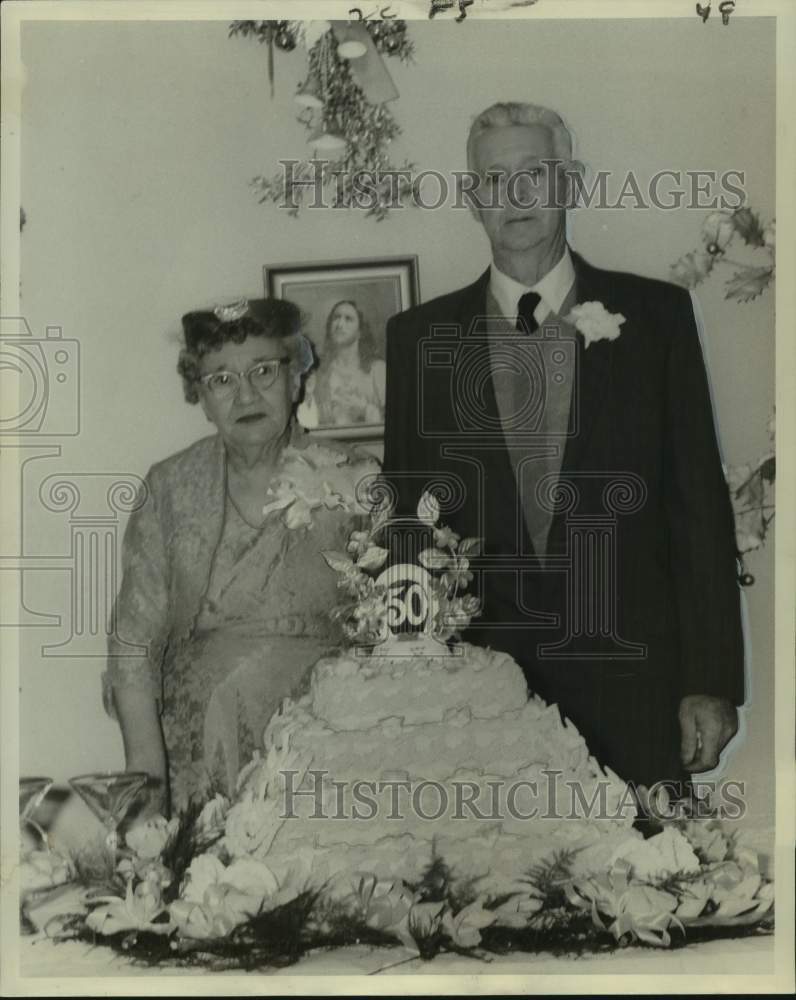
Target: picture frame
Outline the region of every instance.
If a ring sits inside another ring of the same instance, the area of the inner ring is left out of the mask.
[[[384,389],[386,377],[386,323],[391,316],[419,303],[420,296],[417,255],[393,257],[264,265],[263,274],[266,297],[290,299],[301,308],[305,334],[311,342],[316,356],[316,365],[308,377],[303,398],[298,409],[299,423],[317,437],[357,440],[381,439],[384,433]]]

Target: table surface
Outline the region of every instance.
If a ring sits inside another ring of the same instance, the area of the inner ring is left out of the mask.
[[[630,947],[598,955],[556,957],[548,953],[517,953],[495,957],[489,962],[452,954],[444,954],[426,962],[402,947],[391,948],[362,946],[312,951],[287,969],[263,969],[255,974],[272,976],[388,974],[392,975],[439,974],[484,975],[565,974],[571,975],[677,974],[767,975],[772,973],[774,960],[774,935],[706,942],[672,950]],[[22,977],[92,977],[206,975],[204,970],[172,967],[133,967],[127,959],[104,946],[72,941],[56,942],[42,935],[19,938],[19,972]],[[215,975],[245,975],[239,972],[224,972]]]

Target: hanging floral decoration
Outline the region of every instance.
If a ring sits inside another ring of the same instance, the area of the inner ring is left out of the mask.
[[[684,254],[670,269],[671,277],[674,282],[692,290],[707,278],[717,266],[735,267],[735,272],[725,283],[725,298],[745,303],[756,298],[773,282],[775,274],[775,220],[763,226],[758,214],[745,206],[733,211],[726,210],[714,211],[704,221],[702,231],[703,248]],[[738,261],[727,256],[727,249],[736,242],[736,238],[753,251],[763,251],[748,262]]]
[[[388,146],[402,131],[386,105],[400,96],[382,59],[387,56],[410,62],[414,48],[408,37],[406,22],[387,16],[380,20],[370,20],[354,7],[359,19],[347,22],[311,21],[235,21],[230,28],[230,36],[256,37],[269,47],[269,78],[273,86],[273,49],[291,51],[300,45],[307,53],[308,71],[294,98],[301,109],[298,119],[307,129],[312,154],[269,176],[257,176],[252,182],[261,203],[274,202],[296,217],[306,196],[316,199],[318,192],[323,192],[325,205],[336,208],[358,208],[379,220],[411,193],[413,164],[406,162],[399,168],[392,164]]]
[[[669,270],[673,281],[691,290],[700,284],[718,267],[723,265],[735,268],[735,273],[725,281],[725,299],[745,303],[757,298],[775,281],[776,228],[774,220],[764,225],[758,213],[746,206],[733,211],[721,210],[710,213],[703,223],[702,236],[703,247],[683,255]],[[744,587],[754,583],[754,578],[746,569],[743,559],[745,554],[763,546],[774,515],[773,491],[776,472],[774,445],[775,418],[773,411],[767,427],[772,449],[754,462],[725,468],[735,517],[736,542],[740,564],[739,581]],[[727,250],[740,244],[748,248],[750,258],[748,262],[727,257]]]
[[[760,548],[764,544],[770,525],[774,518],[775,508],[773,496],[776,473],[776,463],[774,447],[775,415],[773,411],[767,427],[772,448],[756,461],[738,466],[729,466],[726,471],[735,517],[737,549],[742,562],[745,554]],[[754,578],[743,565],[739,579],[742,585],[748,586],[754,583]]]

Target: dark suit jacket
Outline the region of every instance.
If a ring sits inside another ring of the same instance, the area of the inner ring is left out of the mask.
[[[484,612],[464,638],[512,653],[524,670],[531,689],[559,705],[585,736],[594,755],[626,779],[646,782],[680,776],[677,705],[686,693],[726,697],[739,706],[744,700],[743,648],[733,517],[717,444],[707,378],[688,291],[659,281],[597,269],[574,253],[577,302],[596,301],[626,318],[618,339],[585,343],[577,333],[572,433],[565,440],[560,478],[565,490],[550,529],[546,567],[533,552],[497,412],[488,366],[479,362],[479,317],[485,314],[489,270],[471,285],[393,317],[387,327],[387,385],[384,471],[399,493],[401,506],[412,511],[424,487],[437,481],[449,499],[441,520],[462,534],[482,536],[486,545],[471,589],[483,599]],[[536,353],[549,377],[551,346]]]

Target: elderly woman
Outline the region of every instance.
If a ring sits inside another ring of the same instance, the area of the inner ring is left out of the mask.
[[[106,709],[120,721],[128,769],[148,771],[165,791],[157,805],[179,807],[184,807],[193,795],[232,791],[237,773],[260,744],[263,727],[283,697],[294,691],[314,662],[332,645],[328,611],[337,602],[336,577],[319,555],[323,549],[343,549],[355,518],[357,483],[377,469],[371,459],[358,460],[339,446],[311,446],[293,418],[304,377],[312,363],[311,347],[299,330],[299,310],[291,302],[265,299],[247,301],[183,316],[185,344],[178,365],[188,403],[198,402],[217,432],[151,468],[140,507],[131,515],[124,539],[122,583],[115,607],[116,633],[110,644],[104,692]]]
[[[341,300],[334,305],[328,315],[318,371],[310,377],[306,398],[299,409],[299,418],[305,427],[382,424],[384,420],[386,373],[385,362],[376,356],[376,343],[369,324],[359,306],[351,300]]]

